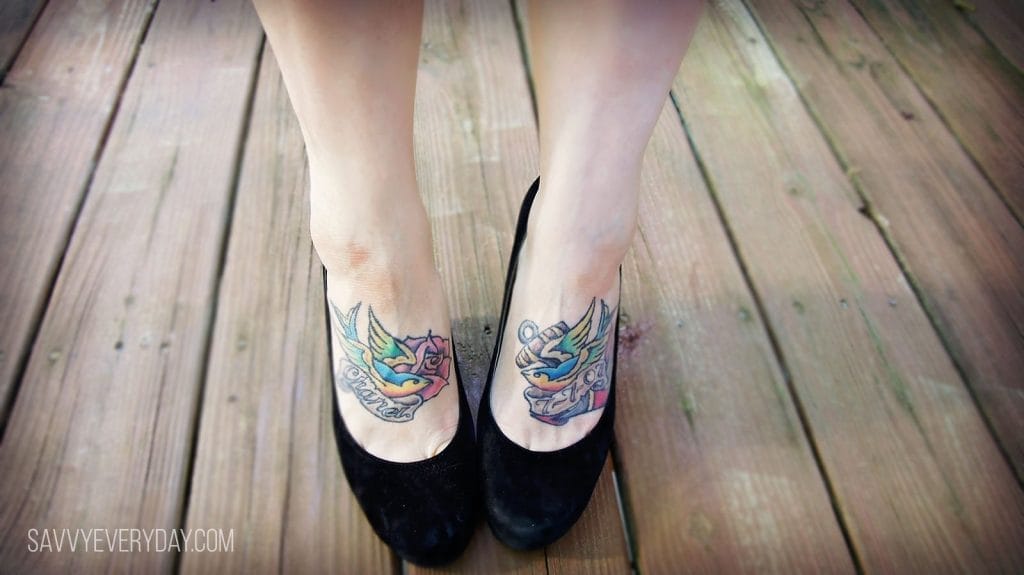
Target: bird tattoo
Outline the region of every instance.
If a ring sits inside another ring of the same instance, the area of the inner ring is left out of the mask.
[[[368,333],[367,344],[359,340],[356,321],[361,305],[361,301],[345,313],[332,304],[338,324],[335,328],[347,368],[341,372],[341,379],[354,391],[362,404],[372,413],[383,419],[395,421],[407,421],[421,404],[433,397],[447,384],[450,370],[450,347],[448,339],[435,335],[431,330],[424,336],[399,339],[386,330],[370,306],[368,310]]]
[[[606,352],[610,338],[613,311],[604,301],[600,301],[600,311],[594,328],[597,301],[595,297],[580,320],[571,328],[564,322],[560,321],[542,330],[532,320],[525,320],[519,325],[518,337],[523,346],[516,358],[516,364],[529,386],[523,394],[530,405],[531,415],[540,420],[556,425],[563,425],[571,417],[603,407],[608,391]]]

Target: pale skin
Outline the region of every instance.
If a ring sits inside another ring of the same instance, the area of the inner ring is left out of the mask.
[[[584,412],[557,426],[532,417],[523,392],[530,386],[514,359],[523,346],[516,334],[524,319],[544,328],[563,321],[572,328],[596,298],[614,309],[619,300],[618,269],[635,234],[642,156],[704,6],[702,0],[532,0],[527,5],[530,56],[539,117],[541,188],[533,208],[490,400],[497,423],[509,438],[530,450],[556,450],[580,440],[596,423],[603,409]],[[430,227],[417,189],[413,158],[413,107],[423,8],[419,2],[366,2],[327,0],[254,0],[303,132],[310,165],[311,232],[315,248],[328,271],[328,298],[343,311],[360,302],[372,307],[382,326],[395,337],[432,335],[451,339],[449,312],[433,258]],[[452,368],[447,386],[417,409],[412,419],[398,424],[375,416],[351,393],[339,393],[339,408],[350,432],[369,453],[391,461],[418,461],[435,455],[449,443],[458,424],[458,385]],[[367,342],[366,316],[356,319],[360,341]],[[333,339],[336,360],[345,361],[336,330]],[[394,220],[394,205],[403,205],[401,223]],[[603,358],[611,374],[611,345]]]

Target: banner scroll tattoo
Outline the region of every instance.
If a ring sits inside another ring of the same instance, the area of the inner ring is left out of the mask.
[[[422,337],[407,336],[403,339],[396,338],[383,327],[370,307],[368,311],[369,322],[367,344],[359,340],[355,322],[361,305],[360,301],[345,314],[331,302],[331,307],[339,325],[331,325],[344,353],[335,371],[335,380],[342,390],[350,390],[364,408],[377,417],[386,421],[403,422],[412,420],[417,409],[424,403],[438,394],[448,383],[451,359],[449,339],[434,335],[430,331]]]
[[[593,325],[597,298],[594,298],[581,319],[571,328],[564,322],[560,321],[542,330],[532,320],[525,320],[519,326],[518,337],[523,346],[516,357],[516,364],[529,386],[523,393],[534,419],[553,425],[563,425],[575,416],[602,408],[607,401],[610,390],[607,350],[612,332],[610,328],[613,312],[602,299],[596,330]]]

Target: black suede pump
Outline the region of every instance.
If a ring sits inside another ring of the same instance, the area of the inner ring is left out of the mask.
[[[334,434],[344,473],[363,512],[377,535],[402,558],[417,565],[434,566],[450,562],[464,550],[475,528],[480,501],[478,459],[473,433],[472,417],[459,373],[454,343],[451,347],[453,364],[458,381],[459,405],[459,423],[453,439],[439,454],[421,461],[404,463],[380,459],[359,446],[347,429],[339,411],[333,369],[332,329],[327,298],[327,276],[324,268],[325,308],[327,312],[328,350],[332,374],[331,394]]]
[[[477,437],[481,450],[481,470],[486,517],[495,536],[509,547],[526,550],[546,546],[564,535],[579,518],[588,504],[602,470],[612,441],[615,409],[615,371],[617,367],[618,325],[617,319],[609,397],[597,424],[587,435],[574,444],[559,450],[548,452],[531,451],[516,444],[501,431],[493,417],[490,405],[490,391],[505,330],[511,297],[516,276],[519,253],[526,235],[528,216],[539,187],[539,177],[533,184],[524,199],[520,212],[506,280],[502,312],[489,372],[478,415]]]

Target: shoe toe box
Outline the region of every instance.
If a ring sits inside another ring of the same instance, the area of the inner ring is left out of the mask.
[[[510,494],[506,493],[494,498],[488,506],[488,521],[497,538],[510,547],[521,550],[530,550],[544,547],[554,542],[568,532],[582,514],[591,498],[589,490],[585,493],[567,497],[555,497],[524,491]]]
[[[433,566],[445,564],[457,558],[468,544],[475,526],[475,514],[473,509],[466,505],[460,505],[441,512],[432,513],[421,508],[411,509],[402,512],[383,514],[375,521],[370,520],[378,534],[402,559],[418,565]]]
[[[381,461],[352,446],[347,435],[341,433],[342,465],[349,485],[368,521],[378,536],[402,558],[413,563],[428,566],[443,564],[455,559],[466,546],[475,528],[480,503],[477,456],[470,426],[462,425],[449,446],[440,455],[415,463],[399,464]]]
[[[355,469],[356,465],[348,465],[346,470],[359,504],[377,535],[403,559],[416,564],[428,566],[444,564],[456,558],[466,546],[475,528],[479,505],[475,466],[468,461],[450,462],[431,462],[408,468],[395,468],[387,470]],[[351,482],[353,476],[363,476],[357,481]]]
[[[483,445],[483,493],[488,522],[496,536],[505,544],[516,549],[534,549],[548,545],[564,535],[580,517],[588,504],[607,457],[607,445],[590,445],[591,449],[575,450],[559,454],[532,452],[512,444],[502,437],[491,443],[485,437]]]

